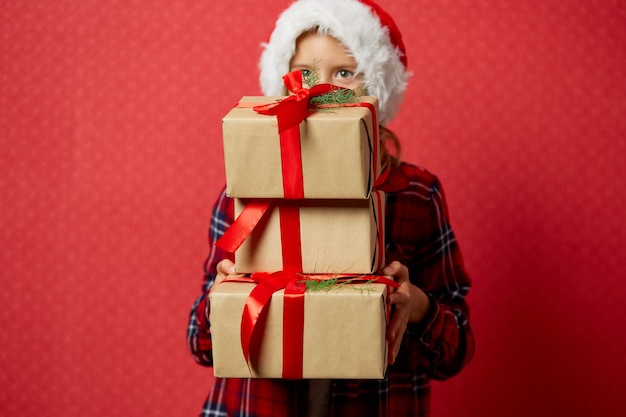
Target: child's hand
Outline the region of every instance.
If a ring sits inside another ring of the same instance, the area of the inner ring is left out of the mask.
[[[401,286],[388,296],[388,303],[393,307],[391,319],[387,331],[387,339],[389,343],[389,363],[393,365],[398,354],[405,331],[409,322],[416,323],[422,320],[428,311],[429,307],[429,298],[423,291],[411,283],[409,279],[408,268],[396,260],[382,270],[383,274],[394,276],[395,280]]]
[[[231,260],[227,259],[223,259],[218,263],[216,267],[217,271],[217,275],[214,283],[211,290],[221,283],[225,279],[230,276],[242,276],[242,274],[237,274],[235,270],[235,265]]]

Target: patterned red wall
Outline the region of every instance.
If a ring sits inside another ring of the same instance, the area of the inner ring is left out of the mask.
[[[187,310],[199,292],[210,206],[223,181],[219,118],[243,95],[258,95],[256,59],[276,15],[289,1],[134,0],[33,0],[0,4],[0,264],[3,290],[0,294],[0,414],[16,416],[196,416],[211,381],[211,371],[195,365],[185,349]],[[476,283],[470,297],[478,346],[475,361],[460,375],[434,387],[434,416],[611,416],[626,407],[621,387],[626,369],[626,337],[622,332],[626,293],[624,208],[626,133],[626,3],[621,0],[483,0],[477,1],[379,0],[396,18],[408,45],[409,65],[414,74],[404,109],[392,126],[404,141],[404,157],[436,171],[446,186],[453,222]]]

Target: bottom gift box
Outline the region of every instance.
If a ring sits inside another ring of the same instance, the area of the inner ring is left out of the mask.
[[[299,331],[290,330],[283,335],[287,320],[294,320],[285,304],[285,289],[278,290],[270,296],[265,322],[256,324],[262,326],[260,339],[252,339],[254,345],[247,361],[244,353],[242,317],[249,296],[257,284],[250,282],[232,282],[224,281],[213,289],[210,295],[210,317],[213,352],[214,374],[218,377],[288,378],[379,379],[384,377],[387,366],[387,346],[386,337],[387,315],[386,298],[389,284],[375,282],[334,284],[320,290],[306,290],[303,295],[303,316]],[[301,351],[295,350],[299,376],[293,377],[291,371],[285,369],[290,353],[293,361],[294,352],[289,349],[289,339],[298,337],[300,332],[301,336]]]

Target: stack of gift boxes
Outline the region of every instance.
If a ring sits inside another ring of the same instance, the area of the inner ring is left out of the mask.
[[[221,377],[309,378],[383,378],[387,363],[385,332],[388,313],[385,301],[388,285],[370,280],[384,264],[384,194],[373,187],[380,173],[380,164],[376,97],[360,97],[357,103],[320,110],[308,110],[302,120],[294,126],[285,126],[285,116],[265,114],[258,108],[272,108],[285,97],[245,97],[222,120],[227,195],[234,198],[236,220],[219,244],[234,253],[236,270],[245,277],[224,281],[212,290],[210,316],[213,347],[214,373]],[[349,283],[327,286],[321,291],[306,290],[306,280],[343,279]]]

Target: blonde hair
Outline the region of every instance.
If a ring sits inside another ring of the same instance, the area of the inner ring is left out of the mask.
[[[388,168],[392,169],[398,167],[401,161],[401,145],[399,139],[395,133],[386,127],[381,125],[379,128],[380,129],[381,155],[380,154],[381,162],[381,168],[383,171]]]

